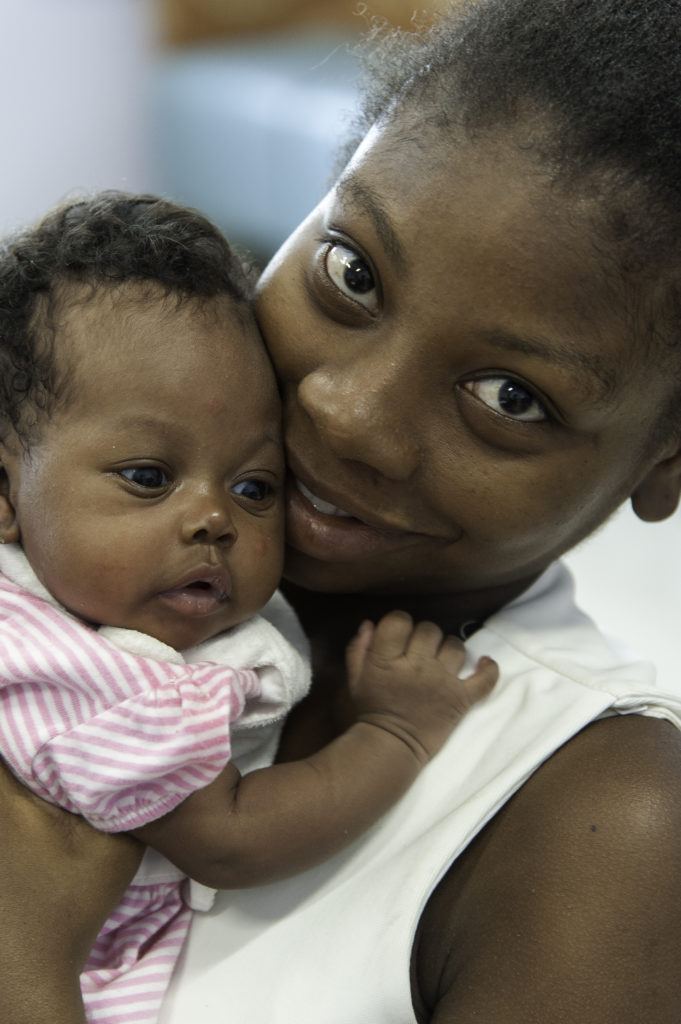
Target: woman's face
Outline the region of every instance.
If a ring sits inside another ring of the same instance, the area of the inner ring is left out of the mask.
[[[444,147],[426,131],[419,137],[389,128],[372,130],[337,185],[276,255],[262,280],[257,313],[281,382],[285,411],[285,434],[292,480],[288,503],[288,577],[313,591],[468,592],[524,583],[591,530],[674,455],[675,445],[650,452],[651,430],[669,396],[669,372],[638,348],[625,314],[615,269],[597,255],[588,201],[570,200],[544,180],[530,158],[500,143]]]

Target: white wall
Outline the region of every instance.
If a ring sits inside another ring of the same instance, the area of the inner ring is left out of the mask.
[[[149,187],[148,64],[153,45],[153,21],[151,0],[0,0],[0,234],[39,215],[73,190],[112,187],[137,190]]]
[[[667,680],[679,686],[681,674],[681,512],[662,523],[649,524],[638,521],[628,504],[600,531],[569,555],[567,560],[576,575],[578,599],[583,608],[597,620],[603,629],[625,640],[627,644],[657,663],[662,686]]]

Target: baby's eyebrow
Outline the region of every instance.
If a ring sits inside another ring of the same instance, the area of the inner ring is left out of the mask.
[[[596,353],[590,354],[576,350],[568,345],[536,336],[521,337],[506,330],[491,329],[483,331],[484,340],[493,346],[501,349],[535,357],[577,372],[580,379],[589,390],[595,392],[599,398],[604,399],[615,392],[617,388],[617,378],[612,368]]]
[[[154,417],[146,415],[138,415],[136,416],[125,416],[121,417],[118,426],[124,429],[131,429],[149,432],[166,431],[173,425],[164,420],[158,419]]]
[[[349,203],[368,215],[372,221],[377,235],[386,251],[395,261],[399,269],[404,269],[407,261],[404,250],[396,233],[389,216],[384,206],[375,191],[353,174],[349,174],[340,179],[336,187],[336,194],[341,200]]]
[[[268,444],[272,446],[281,447],[283,444],[283,437],[280,435],[278,436],[270,432],[267,432],[262,435],[261,441],[263,445]]]

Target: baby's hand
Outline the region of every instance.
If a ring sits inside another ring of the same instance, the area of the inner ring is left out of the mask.
[[[498,677],[498,667],[492,659],[481,657],[473,674],[465,678],[459,676],[465,657],[463,645],[457,638],[445,635],[435,623],[424,621],[415,625],[407,613],[396,611],[388,614],[375,626],[369,622],[364,622],[347,649],[346,656],[350,690],[354,699],[358,719],[382,727],[405,741],[424,764],[442,747],[452,730],[471,707],[490,692]]]

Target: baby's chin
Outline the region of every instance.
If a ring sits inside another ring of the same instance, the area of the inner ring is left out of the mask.
[[[176,651],[182,652],[198,646],[240,624],[243,618],[232,614],[212,617],[212,621],[197,619],[174,621],[167,621],[160,617],[140,616],[111,616],[108,623],[98,623],[81,618],[94,628],[101,629],[117,628],[137,632],[153,639]]]
[[[143,633],[180,652],[196,647],[229,630],[240,623],[234,621],[230,617],[218,623],[188,623],[151,625],[148,629],[137,626],[132,627]]]

